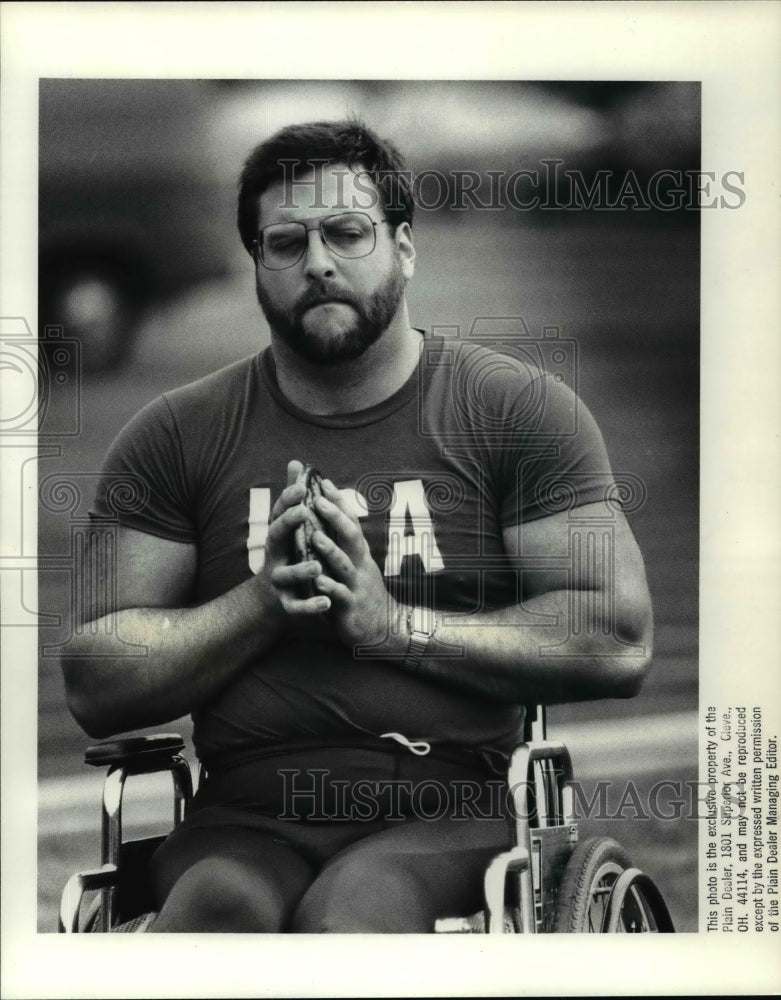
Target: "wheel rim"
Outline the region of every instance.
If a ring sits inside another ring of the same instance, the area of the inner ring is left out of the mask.
[[[583,925],[580,932],[591,933],[601,933],[611,891],[615,883],[623,871],[623,867],[614,861],[606,861],[597,870],[592,880],[589,895],[589,901],[583,919]]]
[[[616,929],[616,933],[647,933],[657,930],[652,925],[644,897],[641,891],[633,887],[626,894],[622,902],[620,913]]]
[[[651,879],[638,869],[632,868],[624,872],[615,884],[608,900],[608,910],[603,923],[603,931],[610,933],[624,932],[637,933],[669,933],[675,930],[668,910],[661,894]]]
[[[641,885],[630,885],[620,896],[618,916],[608,911],[617,904],[614,897],[617,881],[626,870],[616,862],[606,862],[599,868],[592,881],[589,903],[584,919],[583,931],[587,933],[605,933],[613,915],[613,933],[647,933],[656,931],[657,927]]]

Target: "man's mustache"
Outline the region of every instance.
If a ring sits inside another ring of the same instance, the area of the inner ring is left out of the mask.
[[[341,302],[349,304],[358,309],[359,304],[349,292],[335,284],[321,281],[316,285],[310,286],[298,301],[296,308],[299,317],[309,308],[327,302]]]

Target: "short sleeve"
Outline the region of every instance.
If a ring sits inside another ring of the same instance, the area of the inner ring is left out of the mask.
[[[108,450],[90,514],[93,519],[117,519],[120,524],[169,540],[189,542],[196,538],[195,520],[188,487],[181,441],[175,421],[165,397],[161,396],[138,412],[119,433]]]
[[[500,486],[502,522],[507,525],[534,520],[587,504],[615,497],[614,480],[603,437],[593,416],[579,397],[563,383],[548,374],[542,374],[532,385],[526,385],[516,401],[516,413],[523,412],[516,446],[503,450],[500,465]]]

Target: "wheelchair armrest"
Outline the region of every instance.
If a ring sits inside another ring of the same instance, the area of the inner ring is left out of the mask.
[[[59,916],[59,932],[76,933],[78,929],[82,898],[85,892],[114,887],[118,881],[118,868],[114,865],[106,864],[101,868],[75,873],[68,881],[62,895]]]
[[[124,767],[128,773],[141,774],[170,769],[175,757],[183,750],[185,745],[180,735],[170,733],[131,737],[117,740],[105,741],[87,748],[85,755],[85,763],[94,766]]]

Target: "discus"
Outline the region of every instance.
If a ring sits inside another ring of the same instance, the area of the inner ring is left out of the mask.
[[[305,465],[295,482],[302,484],[305,490],[305,495],[302,501],[306,509],[307,515],[306,520],[295,529],[291,557],[293,563],[313,561],[319,558],[312,545],[312,537],[315,531],[320,530],[327,534],[327,530],[314,508],[316,498],[323,495],[322,490],[322,476],[318,470],[309,465]],[[319,595],[314,586],[314,581],[310,580],[301,585],[301,596],[306,598]]]

